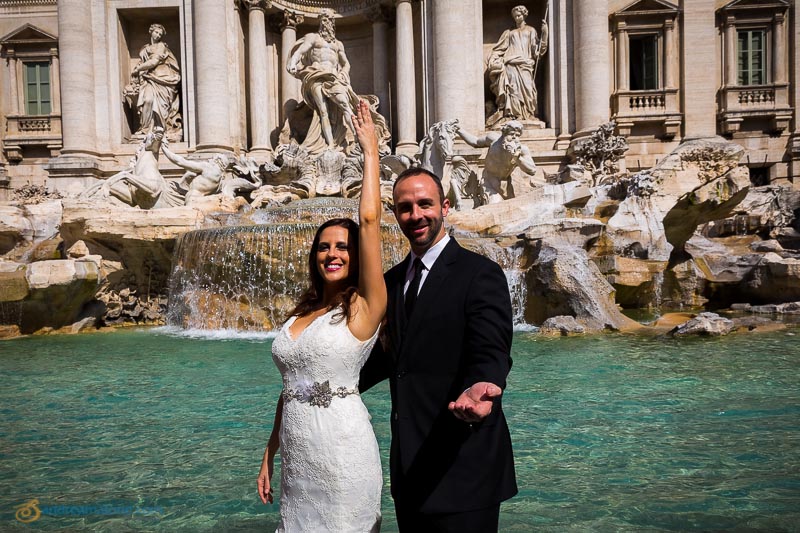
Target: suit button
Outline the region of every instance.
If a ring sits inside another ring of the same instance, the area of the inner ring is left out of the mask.
[[[393,415],[394,420],[398,420],[398,414],[395,412]]]
[[[405,371],[399,371],[396,376],[398,380],[399,379],[403,379],[407,374],[407,372]]]

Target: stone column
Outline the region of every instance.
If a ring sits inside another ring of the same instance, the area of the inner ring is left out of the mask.
[[[282,119],[285,120],[287,111],[286,107],[288,101],[293,99],[298,102],[301,100],[300,91],[300,81],[287,72],[287,67],[291,49],[297,40],[296,31],[296,27],[303,22],[304,18],[301,14],[285,11],[277,20],[281,34],[281,63],[280,68],[281,90],[281,101]]]
[[[692,138],[715,136],[717,131],[716,113],[717,109],[716,95],[719,81],[715,74],[718,70],[717,41],[717,31],[715,25],[715,0],[683,0],[683,30],[685,36],[690,36],[688,45],[682,48],[684,71],[681,90],[683,102],[685,137]],[[735,54],[733,60],[735,70]]]
[[[372,33],[373,39],[372,43],[373,53],[373,92],[378,98],[380,103],[379,108],[379,112],[383,117],[388,117],[390,113],[388,63],[388,42],[387,38],[388,28],[388,19],[387,14],[383,7],[379,6],[374,6],[367,15],[372,24]]]
[[[737,36],[735,22],[735,17],[732,15],[727,15],[724,26],[724,56],[725,60],[724,65],[725,79],[724,77],[725,86],[729,87],[737,85],[737,56],[736,52],[737,42]]]
[[[437,0],[432,4],[433,12],[432,30],[434,65],[434,112],[432,122],[447,120],[458,119],[467,131],[482,131],[485,126],[482,43],[482,2],[478,0]]]
[[[785,83],[787,79],[786,74],[786,52],[785,33],[784,29],[785,25],[785,17],[783,13],[776,13],[775,18],[773,37],[774,78],[773,83]]]
[[[96,155],[95,97],[93,57],[92,2],[84,0],[63,0],[58,3],[58,28],[60,53],[64,56],[60,63],[63,68],[60,78],[63,106],[62,117],[63,155]]]
[[[609,73],[608,4],[607,0],[573,0],[575,102],[576,126],[578,133],[587,133],[609,120]]]
[[[15,51],[9,50],[7,53],[9,73],[10,75],[10,114],[15,115],[20,113],[20,98],[17,74],[17,61]]]
[[[51,60],[51,114],[55,114],[57,115],[61,113],[60,82],[60,74],[58,50],[57,48],[50,48]]]
[[[248,33],[249,71],[249,115],[251,143],[250,149],[251,155],[268,155],[271,151],[269,133],[271,129],[269,121],[270,111],[269,107],[268,64],[266,42],[265,9],[272,4],[267,0],[246,0],[246,5],[248,9]]]
[[[617,91],[625,91],[629,89],[629,80],[628,43],[627,26],[624,20],[617,23],[616,40],[616,79]]]
[[[675,20],[671,19],[665,20],[664,29],[664,67],[663,71],[664,75],[664,80],[663,87],[668,88],[675,88],[674,71],[675,59],[674,34]]]
[[[196,95],[198,151],[232,151],[229,84],[228,75],[229,63],[226,28],[227,10],[231,9],[227,3],[216,0],[195,0],[192,11],[195,37],[194,46],[196,81]]]
[[[790,142],[790,152],[792,160],[791,165],[791,173],[794,189],[800,190],[800,110],[800,82],[800,54],[796,51],[800,43],[800,8],[795,4],[793,14],[790,18],[791,23],[789,39],[789,46],[793,47],[795,51],[790,56],[792,62],[790,67],[792,72],[792,79],[796,81],[790,86],[791,94],[790,98],[795,109],[795,114],[794,125],[795,129]]]
[[[396,7],[396,80],[397,115],[396,119],[398,140],[395,151],[400,154],[413,155],[417,149],[416,126],[416,83],[414,61],[414,42],[413,19],[411,0],[398,0]]]

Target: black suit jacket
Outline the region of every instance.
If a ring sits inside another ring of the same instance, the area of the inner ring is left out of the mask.
[[[392,405],[391,421],[392,441],[390,458],[391,488],[396,504],[417,509],[427,513],[448,513],[482,509],[510,498],[517,492],[510,436],[500,399],[495,400],[491,415],[479,424],[470,425],[455,418],[447,405],[475,382],[487,381],[504,388],[511,365],[512,313],[506,279],[500,267],[489,259],[464,249],[452,238],[433,266],[422,286],[412,316],[405,320],[403,288],[409,257],[385,274],[388,293],[387,323],[382,337],[361,373],[361,389],[365,390],[383,379],[390,378]]]

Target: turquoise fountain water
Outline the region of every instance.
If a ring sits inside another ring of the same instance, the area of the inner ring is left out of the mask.
[[[800,517],[800,360],[796,337],[781,332],[712,339],[670,339],[615,335],[551,340],[517,332],[513,348],[514,363],[505,400],[515,451],[520,494],[502,506],[501,531],[799,531]],[[269,335],[208,332],[196,337],[173,328],[83,335],[23,338],[0,343],[0,407],[3,423],[0,429],[0,531],[274,531],[279,511],[256,500],[255,480],[281,382],[271,360]],[[379,441],[386,471],[389,438],[387,385],[383,384],[364,395]],[[386,477],[383,497],[384,531],[397,531]]]

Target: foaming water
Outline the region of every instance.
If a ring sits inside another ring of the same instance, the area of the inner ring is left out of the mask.
[[[670,339],[622,334],[548,339],[527,333],[514,334],[513,365],[503,401],[513,439],[520,493],[502,507],[500,531],[797,531],[800,518],[800,357],[795,336],[779,332],[700,339]],[[0,343],[0,413],[0,504],[6,512],[0,518],[0,530],[81,531],[273,531],[278,523],[278,505],[264,506],[256,499],[255,482],[282,382],[270,358],[271,339],[219,332],[219,337],[188,336],[166,327],[71,336],[28,337]],[[386,481],[383,494],[384,532],[398,531],[388,485],[389,417],[390,401],[386,382],[363,395],[379,442]],[[62,505],[83,511],[85,515],[44,515],[29,525],[14,520],[15,507],[36,498],[40,509]],[[152,515],[85,513],[103,505],[159,511]]]
[[[254,331],[230,329],[206,329],[196,328],[184,329],[177,326],[162,326],[153,328],[150,330],[153,334],[195,339],[214,340],[242,340],[265,341],[273,339],[277,335],[277,331],[260,332]]]

